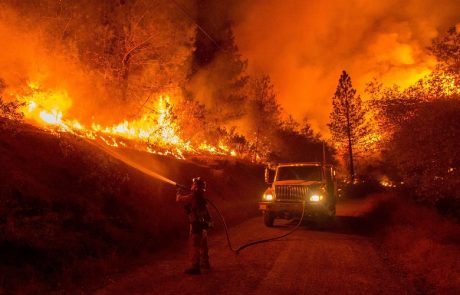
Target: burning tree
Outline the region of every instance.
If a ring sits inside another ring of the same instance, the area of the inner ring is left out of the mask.
[[[253,133],[249,136],[254,142],[252,149],[254,159],[261,156],[266,157],[273,147],[272,139],[276,131],[279,127],[281,123],[281,107],[277,101],[273,85],[268,75],[265,75],[253,78],[250,83],[251,89],[251,94],[248,102],[249,126],[249,133]]]
[[[460,92],[458,86],[460,74],[460,65],[458,57],[460,56],[460,35],[453,27],[446,34],[435,39],[431,48],[431,53],[437,58],[438,62],[433,72],[406,89],[402,89],[398,86],[388,87],[383,87],[382,83],[375,81],[369,84],[367,91],[370,96],[372,113],[378,124],[382,138],[380,144],[385,167],[380,167],[394,180],[402,181],[406,187],[410,189],[418,200],[423,200],[443,208],[444,213],[451,213],[460,216],[460,203],[458,193],[459,188],[458,173],[460,169],[459,151],[459,128],[458,119],[460,112]]]
[[[433,71],[406,89],[402,89],[396,85],[389,87],[384,87],[382,83],[375,79],[367,85],[366,91],[370,98],[370,104],[373,117],[378,125],[381,143],[381,147],[386,148],[392,140],[395,133],[409,120],[416,116],[420,109],[424,104],[432,102],[436,100],[445,100],[458,99],[460,92],[459,84],[460,80],[460,36],[455,27],[448,29],[446,34],[442,35],[434,40],[430,49],[431,53],[438,61],[438,63]]]
[[[443,72],[447,74],[452,76],[455,80],[455,85],[458,87],[460,84],[460,26],[455,27],[451,27],[447,32],[447,33],[439,37],[434,40],[430,49],[431,53],[437,58],[438,62],[438,68]]]
[[[113,1],[91,1],[84,0],[76,2],[60,1],[41,1],[39,5],[34,1],[4,1],[19,17],[6,21],[12,30],[23,30],[40,37],[44,41],[35,46],[44,52],[44,56],[53,55],[57,58],[62,56],[64,69],[60,75],[55,72],[61,67],[51,68],[40,76],[40,84],[60,85],[64,84],[67,91],[74,101],[73,109],[83,107],[82,114],[87,115],[89,111],[97,112],[100,117],[105,117],[110,121],[116,116],[126,116],[134,114],[147,96],[156,96],[160,94],[178,92],[185,82],[189,68],[189,60],[193,52],[195,30],[186,16],[171,3],[159,0]],[[26,72],[24,82],[37,76],[32,72]],[[39,63],[47,70],[49,64],[53,62],[45,59]],[[85,106],[78,106],[90,96],[93,101]],[[75,66],[72,70],[69,65]]]
[[[353,149],[367,133],[367,128],[365,122],[365,113],[360,96],[356,95],[356,91],[352,86],[351,78],[344,70],[340,77],[338,85],[335,94],[332,99],[333,105],[333,109],[330,115],[330,122],[328,125],[331,131],[333,138],[339,145],[343,147],[345,146],[348,151],[348,164],[351,181],[354,181],[355,176],[355,172],[353,160]]]
[[[23,104],[21,103],[16,101],[8,102],[3,101],[3,99],[0,95],[0,117],[5,117],[12,120],[18,120],[23,118],[23,117],[22,113],[17,110],[23,106]]]
[[[271,140],[273,141],[273,149],[269,156],[269,161],[282,162],[319,162],[323,161],[323,143],[318,135],[316,135],[311,131],[311,127],[306,121],[301,125],[290,117],[285,121],[281,123],[281,125],[276,128],[275,133]],[[327,150],[326,155],[326,162],[333,163],[333,150],[329,147],[324,146]]]
[[[5,87],[5,83],[1,78],[0,80],[0,117],[5,117],[12,120],[17,120],[23,118],[22,114],[18,111],[23,105],[23,104],[17,101],[10,101],[8,102],[3,100],[2,93]]]
[[[225,1],[204,0],[199,2],[199,8],[197,12],[197,20],[199,26],[196,32],[191,68],[190,79],[186,88],[199,101],[206,101],[207,117],[210,125],[216,130],[223,127],[229,130],[237,125],[239,120],[245,115],[245,106],[248,96],[248,87],[249,77],[246,72],[247,62],[242,56],[236,44],[230,16]]]

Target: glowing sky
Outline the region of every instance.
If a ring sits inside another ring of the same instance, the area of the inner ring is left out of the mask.
[[[270,75],[275,85],[280,101],[286,112],[294,115],[297,119],[308,118],[316,130],[327,133],[327,124],[331,107],[331,98],[335,90],[340,73],[344,69],[350,74],[355,87],[361,95],[366,85],[374,76],[388,85],[396,83],[402,86],[407,86],[429,72],[435,61],[428,54],[426,48],[434,37],[443,32],[450,26],[460,23],[460,0],[413,0],[403,1],[387,0],[381,1],[349,0],[345,1],[327,0],[320,1],[294,0],[277,1],[272,0],[241,1],[234,12],[236,41],[244,57],[248,59],[250,72],[264,72]]]

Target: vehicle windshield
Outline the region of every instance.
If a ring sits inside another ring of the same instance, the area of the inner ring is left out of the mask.
[[[297,180],[318,181],[322,181],[322,174],[320,166],[282,166],[278,168],[276,179],[277,181],[290,180]]]

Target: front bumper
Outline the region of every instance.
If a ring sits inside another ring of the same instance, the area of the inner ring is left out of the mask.
[[[272,202],[262,201],[258,203],[259,210],[265,213],[270,213],[276,217],[283,218],[289,218],[298,217],[302,215],[303,208],[302,210],[303,202],[284,202],[276,201]],[[318,216],[329,215],[331,211],[325,203],[321,202],[305,202],[305,216]]]

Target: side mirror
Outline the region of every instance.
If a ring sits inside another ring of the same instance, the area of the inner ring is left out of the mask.
[[[270,186],[274,179],[274,172],[276,172],[268,167],[267,168],[266,166],[264,175],[265,181],[265,183],[269,184]]]

